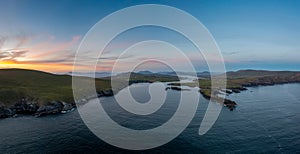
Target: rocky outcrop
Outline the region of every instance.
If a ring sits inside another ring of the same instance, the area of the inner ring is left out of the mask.
[[[129,83],[129,85],[140,83],[153,83],[151,81],[147,80],[130,80]]]
[[[105,90],[97,92],[97,97],[104,97],[113,96],[114,94],[115,93],[111,90]]]
[[[37,116],[41,116],[45,115],[61,113],[65,113],[70,111],[74,109],[77,106],[73,103],[71,104],[63,102],[64,101],[53,101],[51,102],[46,105],[40,106],[37,111],[36,111],[34,115]]]
[[[179,91],[184,90],[180,87],[174,86],[169,87],[165,88],[165,90],[170,90],[168,89]]]
[[[168,90],[183,91],[189,91],[189,89],[184,89],[180,87],[176,86],[172,86],[171,87],[167,87],[165,88],[166,92]]]
[[[0,108],[0,118],[4,118],[11,117],[11,116],[15,115],[15,111],[9,108],[2,106]]]
[[[51,114],[64,113],[71,111],[76,107],[75,103],[69,104],[71,103],[66,103],[62,101],[52,101],[44,105],[40,105],[35,101],[28,99],[24,98],[20,100],[20,101],[9,107],[8,107],[4,105],[0,101],[0,118],[4,118],[11,117],[17,114],[28,114],[37,116],[37,117]],[[97,98],[98,97],[106,97],[113,96],[114,94],[113,90],[104,90],[97,92]],[[96,97],[96,96],[94,96],[90,98],[89,97],[85,98],[88,100]],[[86,102],[88,101],[83,101]]]
[[[11,106],[6,106],[2,104],[0,108],[0,118],[4,118],[13,116],[17,114],[32,114],[36,112],[39,107],[37,103],[33,101],[30,101],[24,98],[15,104]]]
[[[247,90],[247,88],[243,87],[237,87],[233,88],[228,88],[234,93],[240,93],[242,91]]]
[[[28,100],[29,99],[23,99],[21,100],[15,104],[9,107],[2,105],[0,105],[0,118],[4,118],[11,117],[17,114],[28,114],[37,116],[41,116],[51,114],[61,113],[63,111],[70,111],[75,108],[75,104],[71,104],[60,101],[52,101],[45,105],[39,105],[37,102]]]
[[[222,98],[216,95],[220,92],[216,91],[215,90],[211,96],[210,92],[206,92],[205,90],[201,89],[199,91],[202,95],[204,98],[209,99],[216,102],[224,104],[224,106],[225,106],[232,111],[237,105],[237,103],[236,102],[229,99],[223,98]]]
[[[51,114],[59,113],[63,110],[64,106],[62,102],[58,101],[53,101],[49,103],[50,104],[44,105],[39,107],[35,114],[37,116],[39,116]]]
[[[36,112],[39,107],[38,103],[33,101],[27,100],[23,98],[22,100],[21,100],[12,107],[16,112],[16,113],[21,114],[32,114]]]
[[[63,107],[62,111],[68,111],[72,110],[75,106],[75,104],[70,104],[63,102],[62,101]]]
[[[224,89],[220,90],[220,91],[225,93],[228,94],[232,94],[234,92],[232,90]]]

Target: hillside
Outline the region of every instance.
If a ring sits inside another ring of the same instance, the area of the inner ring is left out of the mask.
[[[69,103],[73,103],[72,86],[72,77],[68,75],[60,75],[52,74],[44,72],[32,70],[14,69],[0,69],[0,102],[6,104],[10,104],[15,102],[19,100],[24,97],[38,100],[39,103],[46,103],[53,100],[62,100]],[[177,77],[172,77],[160,75],[145,75],[134,73],[130,73],[130,83],[141,82],[170,81],[174,81],[178,80]],[[105,90],[110,89],[110,77],[102,78],[95,79],[95,82],[97,91]],[[81,77],[89,80],[93,80],[93,79],[85,77]],[[115,77],[122,78],[123,75],[119,75]]]
[[[240,71],[231,72],[233,71],[229,72],[226,73],[227,77],[232,79],[233,78],[237,78],[254,77],[259,77],[276,76],[286,76],[293,75],[299,73],[300,73],[300,72],[294,71],[276,71],[260,70],[238,70]]]
[[[300,82],[300,72],[292,71],[276,71],[256,70],[239,70],[241,71],[232,72],[228,72],[226,73],[227,79],[227,89],[231,90],[231,92],[239,92],[242,90],[246,90],[246,87],[256,86],[263,85],[270,85],[288,83],[295,83]],[[200,84],[200,87],[205,90],[210,90],[210,79],[201,79],[203,80],[199,80]],[[217,79],[221,76],[215,76],[213,78]],[[230,93],[230,90],[226,92]]]
[[[239,70],[241,71],[232,72],[228,72],[226,73],[227,79],[227,89],[243,89],[246,87],[264,85],[270,85],[286,83],[293,83],[300,82],[300,72],[292,71],[275,71],[255,70]],[[209,78],[205,78],[203,79],[199,79],[199,87],[203,89],[210,89],[211,87],[211,79]],[[221,76],[225,75],[223,74],[221,75],[216,75],[211,77],[215,79],[218,80]]]
[[[27,98],[35,100],[40,104],[44,104],[49,101],[58,100],[62,100],[69,103],[73,102],[72,88],[71,85],[72,81],[72,77],[67,75],[57,75],[39,71],[32,70],[12,69],[0,69],[0,100],[3,104],[8,105],[15,103],[23,98]],[[100,84],[102,88],[108,88],[109,81],[102,79],[97,79],[96,82],[99,86]]]
[[[226,73],[228,82],[227,83],[227,84],[229,88],[238,87],[249,86],[268,85],[272,85],[276,84],[289,83],[300,82],[300,72],[294,71],[276,71],[256,70],[240,70],[242,71],[230,72]]]
[[[0,69],[0,117],[8,117],[18,113],[24,113],[37,114],[39,115],[57,113],[65,110],[69,110],[75,105],[74,102],[72,87],[72,76],[66,75],[58,75],[34,70],[14,69]],[[162,75],[146,75],[135,73],[128,73],[119,75],[113,77],[116,78],[117,86],[114,92],[111,90],[110,81],[111,83],[110,77],[100,78],[95,79],[87,77],[76,77],[83,81],[88,81],[85,83],[91,83],[94,79],[98,98],[99,97],[104,96],[110,96],[119,90],[127,86],[130,84],[142,82],[171,81],[177,81],[178,77],[173,77]],[[129,75],[130,75],[129,81],[124,79]],[[85,95],[91,95],[90,93]]]

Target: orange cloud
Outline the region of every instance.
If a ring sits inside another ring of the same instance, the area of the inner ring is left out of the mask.
[[[40,70],[55,73],[61,72],[61,73],[65,72],[69,72],[73,70],[73,64],[72,62],[64,63],[47,62],[39,61],[25,61],[7,60],[4,60],[0,61],[0,69],[3,68],[16,68],[27,69]],[[76,65],[76,69],[78,70],[85,71],[93,71],[94,67],[92,67],[89,65]],[[100,65],[97,66],[96,70],[99,71],[110,71],[112,67],[110,66],[110,62],[108,65],[104,64]]]
[[[1,39],[0,54],[0,68],[15,68],[32,69],[45,71],[52,72],[65,72],[72,71],[73,65],[73,57],[75,48],[81,37],[77,36],[73,37],[70,41],[66,42],[53,42],[54,38],[53,36],[49,37],[48,36],[48,40],[41,42],[35,42],[35,44],[31,45],[34,40],[31,39],[24,36],[13,37],[9,38]],[[15,46],[9,49],[3,49],[4,43],[12,44],[10,43],[14,42]],[[83,69],[87,69],[86,66],[79,66]]]
[[[5,61],[0,61],[0,68],[18,68],[27,69],[40,70],[50,72],[68,72],[72,70],[73,66],[72,64],[68,64],[54,63],[42,63],[26,62],[22,62],[11,60],[3,60]],[[82,70],[87,69],[85,66],[79,66]]]

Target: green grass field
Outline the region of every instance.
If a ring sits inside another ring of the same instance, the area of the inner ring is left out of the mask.
[[[56,100],[60,100],[64,101],[68,103],[72,103],[74,99],[73,97],[72,84],[72,77],[68,75],[59,75],[47,73],[39,71],[32,70],[14,69],[0,69],[0,100],[1,104],[7,105],[11,105],[17,102],[23,98],[31,99],[36,101],[40,104],[44,104],[50,101]],[[176,81],[179,79],[177,77],[148,75],[144,75],[132,73],[130,78],[130,82],[148,82],[163,81],[161,82],[170,81]],[[95,79],[96,88],[97,91],[110,89],[110,78],[103,78],[99,79]],[[115,77],[120,79],[119,85],[121,89],[128,85],[128,81],[124,81],[122,75]],[[81,77],[84,80],[90,81],[94,79],[85,77]]]
[[[251,86],[266,85],[270,85],[286,83],[299,83],[300,81],[300,72],[290,71],[274,71],[254,70],[243,70],[239,71],[233,72],[228,72],[226,73],[227,77],[227,82],[226,88],[229,89],[241,89],[244,87]],[[199,78],[198,83],[184,83],[183,85],[194,87],[198,85],[201,89],[202,94],[205,96],[210,97],[212,89],[211,88],[211,79],[207,78],[208,79],[200,79]],[[218,80],[219,76],[212,76],[217,80]]]

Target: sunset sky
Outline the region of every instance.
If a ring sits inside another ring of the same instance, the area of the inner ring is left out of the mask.
[[[133,5],[154,3],[169,5],[183,10],[194,16],[204,24],[214,37],[219,46],[224,58],[227,70],[250,69],[293,70],[299,70],[300,66],[300,29],[300,1],[296,0],[253,0],[255,1],[233,0],[223,1],[219,0],[213,1],[209,0],[203,1],[146,1],[88,1],[80,0],[76,1],[66,0],[0,0],[0,68],[22,68],[39,70],[59,73],[72,71],[74,57],[77,48],[82,39],[92,26],[104,17],[120,9]],[[112,54],[112,51],[118,51],[122,49],[133,42],[150,39],[165,40],[185,48],[187,54],[191,57],[195,57],[193,47],[189,47],[190,43],[183,38],[174,33],[164,29],[153,27],[144,27],[144,29],[137,28],[123,34],[114,40],[114,43],[107,49],[107,53],[103,55],[101,65],[97,71],[107,71],[111,70],[111,66],[115,60],[116,55]],[[195,58],[192,61],[198,71],[205,71],[206,67],[204,62]],[[126,57],[129,61],[134,61],[136,57],[134,55]],[[161,56],[168,56],[169,52],[160,52]],[[180,65],[181,59],[175,59],[176,63]],[[84,65],[81,70],[89,70]],[[156,51],[161,49],[154,48],[150,50]],[[148,53],[143,56],[151,56]]]

